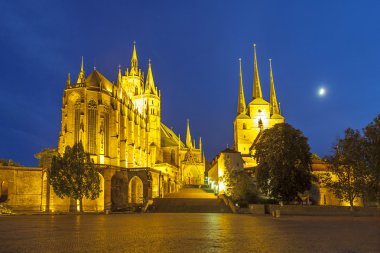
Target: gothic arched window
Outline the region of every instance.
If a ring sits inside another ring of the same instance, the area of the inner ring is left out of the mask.
[[[95,101],[91,100],[88,104],[88,152],[91,154],[95,154],[97,153],[96,144],[96,137],[97,117],[97,105]]]
[[[78,143],[80,140],[80,114],[81,114],[80,110],[81,104],[81,100],[79,99],[75,102],[74,111],[74,139],[75,143]]]
[[[109,156],[109,122],[109,111],[108,106],[105,106],[104,111],[104,150],[105,156]]]

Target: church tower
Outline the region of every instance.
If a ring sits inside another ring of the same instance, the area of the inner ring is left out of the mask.
[[[241,61],[240,59],[239,91],[238,97],[237,114],[234,123],[234,149],[239,152],[240,152],[245,163],[243,167],[248,168],[256,166],[256,162],[253,158],[254,152],[253,145],[258,139],[261,132],[265,129],[272,127],[276,124],[284,122],[284,118],[281,114],[275,90],[271,62],[270,60],[270,103],[263,99],[258,66],[256,50],[256,46],[254,43],[254,61],[253,78],[252,99],[246,108],[243,84]]]
[[[149,152],[151,155],[150,165],[154,164],[158,160],[162,160],[160,151],[161,141],[161,111],[160,92],[155,84],[151,61],[149,60],[146,78],[144,83],[144,74],[138,65],[138,59],[136,47],[136,43],[134,43],[133,48],[130,69],[126,69],[125,75],[117,78],[121,80],[121,85],[131,99],[135,108],[137,109],[140,114],[145,115],[147,122],[147,137],[145,141],[149,148]]]

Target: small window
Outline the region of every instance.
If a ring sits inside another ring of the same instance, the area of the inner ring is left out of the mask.
[[[243,123],[243,128],[245,131],[246,127],[246,123]]]

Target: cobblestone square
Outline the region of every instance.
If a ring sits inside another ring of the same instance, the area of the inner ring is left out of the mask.
[[[122,214],[100,215],[34,215],[0,216],[0,252],[349,252],[380,252],[379,236],[380,232],[380,217],[322,217],[286,216],[276,219],[269,216],[236,215],[232,214],[173,214],[158,213],[154,214]]]

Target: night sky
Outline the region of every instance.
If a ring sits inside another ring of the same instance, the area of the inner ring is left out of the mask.
[[[190,118],[191,132],[194,138],[202,137],[207,159],[211,159],[221,150],[233,144],[233,121],[236,114],[239,66],[238,58],[242,57],[244,86],[247,103],[251,100],[253,71],[253,43],[257,44],[259,69],[264,98],[269,99],[269,67],[268,58],[272,58],[275,84],[282,111],[286,121],[302,131],[308,138],[312,151],[321,156],[328,155],[333,144],[347,127],[361,129],[371,121],[380,111],[380,1],[177,1],[54,1],[50,0],[26,1],[0,1],[0,71],[1,75],[0,120],[0,158],[12,159],[24,165],[37,166],[34,154],[47,147],[56,147],[60,128],[62,97],[68,71],[72,76],[72,80],[76,80],[80,66],[81,56],[84,56],[86,76],[90,74],[94,66],[111,81],[116,81],[118,65],[129,66],[134,39],[136,43],[140,66],[146,74],[148,58],[152,59],[152,67],[156,84],[162,93],[162,121],[176,132],[185,135],[186,119]],[[323,86],[327,90],[324,97],[318,96],[318,89]]]

